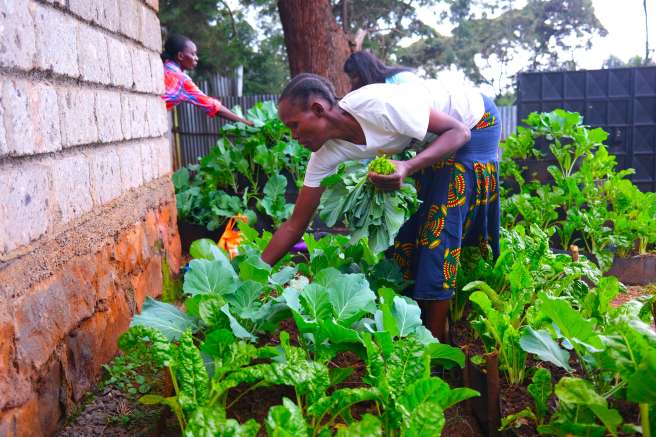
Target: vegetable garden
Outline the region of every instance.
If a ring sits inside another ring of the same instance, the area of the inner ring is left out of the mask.
[[[445,412],[459,404],[471,411],[487,434],[580,436],[653,435],[656,431],[656,334],[654,330],[654,287],[645,286],[640,295],[618,305],[615,301],[627,287],[607,272],[622,259],[653,260],[656,246],[656,194],[640,192],[627,178],[632,170],[616,170],[616,160],[605,148],[606,132],[585,126],[580,115],[560,110],[531,114],[517,133],[502,144],[502,233],[500,258],[494,260],[478,248],[464,248],[451,310],[450,345],[439,343],[422,324],[419,305],[401,294],[408,285],[397,264],[383,256],[403,222],[418,207],[414,186],[410,182],[393,195],[376,192],[367,181],[367,164],[349,163],[326,180],[319,218],[303,239],[307,250],[287,255],[272,268],[259,258],[275,227],[290,215],[295,190],[301,185],[307,154],[276,117],[273,103],[256,105],[247,115],[256,126],[228,125],[215,149],[195,165],[174,174],[180,220],[192,222],[216,233],[230,216],[246,214],[250,224],[239,223],[243,239],[234,258],[218,247],[214,239],[199,239],[190,244],[188,268],[178,280],[165,275],[163,301],[148,299],[118,344],[122,352],[108,368],[112,383],[146,406],[165,406],[173,419],[168,426],[188,436],[320,436],[436,436],[446,426]],[[236,417],[234,409],[241,399],[276,389],[263,417]],[[553,161],[546,174],[535,174],[521,162],[529,157]],[[385,173],[385,159],[378,159],[369,164],[376,172]],[[322,232],[338,224],[345,235]],[[635,278],[639,284],[650,278]]]

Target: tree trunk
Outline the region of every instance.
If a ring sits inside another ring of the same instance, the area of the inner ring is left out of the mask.
[[[278,0],[278,9],[284,33],[284,37],[292,76],[305,72],[318,74],[326,77],[334,83],[338,97],[344,95],[350,88],[348,77],[343,71],[343,64],[351,52],[346,34],[337,24],[331,9],[330,0]]]

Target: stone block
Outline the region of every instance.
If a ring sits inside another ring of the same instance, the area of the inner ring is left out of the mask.
[[[163,64],[159,54],[150,54],[150,62],[152,82],[152,87],[151,89],[153,93],[160,95],[164,94],[165,89],[164,84],[164,75]]]
[[[120,163],[118,155],[114,147],[103,147],[89,153],[90,170],[93,204],[97,206],[107,203],[116,198],[121,194],[121,186]]]
[[[150,129],[148,123],[148,96],[133,94],[128,94],[127,96],[126,103],[123,103],[122,111],[128,111],[127,119],[129,117],[129,121],[125,120],[127,126],[129,123],[130,129],[130,138],[141,138],[149,136]]]
[[[47,434],[41,428],[41,424],[39,418],[39,401],[37,396],[34,392],[29,401],[19,407],[0,412],[0,436],[7,437],[23,437],[42,436]]]
[[[51,171],[53,183],[53,192],[59,214],[59,219],[62,223],[66,223],[85,214],[93,209],[93,203],[91,195],[91,184],[89,164],[85,156],[81,154],[56,159],[52,161]]]
[[[61,149],[61,138],[57,95],[55,89],[47,83],[30,82],[23,80],[4,79],[2,88],[3,128],[0,133],[6,139],[4,147],[0,143],[0,155],[5,148],[6,153],[17,156],[56,151]]]
[[[121,174],[122,186],[124,192],[142,185],[143,181],[143,177],[141,155],[141,150],[138,143],[132,143],[120,147],[117,151],[119,157]]]
[[[16,346],[19,368],[26,369],[30,367],[39,370],[48,362],[56,347],[72,329],[76,327],[80,322],[93,314],[95,306],[95,295],[92,282],[96,268],[90,255],[71,262],[64,268],[47,280],[40,283],[17,300],[14,320],[16,337]]]
[[[58,90],[58,96],[62,134],[62,143],[65,147],[83,144],[94,143],[98,141],[98,131],[95,113],[95,90],[88,88],[82,88],[72,87]]]
[[[31,3],[26,1],[6,0],[0,0],[0,29],[2,29],[2,36],[0,39],[0,66],[17,68],[25,70],[30,70],[34,64],[34,58],[36,53],[34,21],[30,12]]]
[[[135,90],[143,92],[151,92],[153,84],[152,85],[151,68],[150,53],[146,50],[134,47],[131,51],[134,88]]]
[[[164,101],[159,97],[152,97],[148,98],[148,108],[147,112],[149,132],[149,136],[154,137],[159,137],[168,132],[168,122],[166,106]]]
[[[107,37],[109,61],[111,81],[113,85],[127,88],[131,88],[133,85],[131,52],[130,49],[131,46],[115,38],[109,36]]]
[[[9,164],[0,167],[0,228],[0,256],[9,252],[22,245],[27,244],[45,233],[50,223],[49,205],[50,199],[50,177],[47,166],[37,163],[22,163],[20,167],[13,166]]]
[[[143,271],[133,278],[131,282],[134,290],[135,300],[138,312],[141,312],[143,303],[146,297],[150,297],[155,298],[161,295],[162,291],[162,280],[161,257],[158,255],[152,257]]]
[[[169,141],[167,137],[163,137],[158,139],[154,140],[153,145],[153,153],[154,161],[157,166],[157,176],[161,177],[170,174],[172,171],[171,146]]]
[[[132,117],[130,101],[133,95],[128,93],[122,93],[121,96],[121,128],[125,139],[132,139]]]
[[[72,12],[85,20],[92,21],[96,21],[97,17],[97,9],[96,2],[87,0],[68,0],[68,9]]]
[[[29,400],[31,389],[31,385],[26,374],[19,373],[14,365],[15,357],[15,342],[13,318],[10,314],[8,305],[5,301],[0,309],[0,393],[4,394],[0,398],[0,411],[19,406]]]
[[[102,142],[108,142],[121,140],[124,138],[121,126],[121,94],[116,91],[98,91],[95,98],[96,114],[96,119],[98,123],[98,128],[99,140]]]
[[[117,0],[103,0],[96,2],[97,12],[97,21],[99,25],[113,32],[118,32],[120,25],[120,12]]]
[[[114,294],[107,300],[105,310],[97,312],[90,318],[86,320],[65,338],[68,359],[63,363],[72,389],[72,400],[78,403],[82,398],[85,392],[91,389],[101,375],[101,366],[112,359],[117,351],[117,344],[119,336],[128,329],[130,321],[130,312],[124,294]]]
[[[56,73],[74,77],[79,77],[77,38],[77,20],[53,8],[34,2],[34,16],[36,35],[36,66],[43,70],[51,70]]]
[[[143,175],[143,180],[144,184],[145,184],[157,178],[158,174],[158,167],[157,163],[153,160],[154,155],[153,154],[152,141],[144,141],[140,144],[141,154],[142,169]]]
[[[164,249],[168,256],[169,265],[172,272],[178,272],[181,265],[181,243],[177,223],[177,210],[175,202],[170,202],[158,208],[157,215],[157,219],[160,236],[164,245]]]
[[[0,158],[1,158],[9,154],[9,147],[6,136],[6,131],[4,125],[4,109],[2,104],[0,102]],[[2,95],[2,89],[2,85],[0,85],[0,95]]]
[[[95,82],[106,84],[110,83],[110,67],[107,42],[104,34],[100,31],[86,24],[79,23],[77,27],[77,41],[79,56],[79,68],[82,79],[86,81]]]
[[[113,258],[118,264],[119,271],[124,274],[132,274],[138,272],[144,266],[148,256],[150,256],[150,252],[147,248],[149,242],[146,236],[143,224],[140,222],[121,234],[118,242],[114,247]]]
[[[31,101],[30,95],[33,94],[31,83],[24,80],[17,80],[3,79],[2,96],[2,104],[4,111],[4,123],[8,147],[8,152],[13,155],[26,155],[34,153],[34,142],[33,115],[30,111]]]
[[[160,23],[157,14],[151,9],[145,5],[141,5],[142,21],[142,42],[146,47],[159,53],[162,51],[162,43]]]
[[[140,41],[142,26],[142,20],[141,3],[137,0],[118,0],[118,6],[120,17],[120,24],[119,29],[122,34],[137,41]]]

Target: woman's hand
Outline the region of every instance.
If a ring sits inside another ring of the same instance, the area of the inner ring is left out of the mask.
[[[383,175],[375,173],[369,172],[369,179],[374,186],[379,190],[387,192],[399,190],[401,187],[405,178],[409,175],[409,168],[405,161],[397,161],[391,160],[390,162],[396,167],[396,171],[392,174],[388,175]]]

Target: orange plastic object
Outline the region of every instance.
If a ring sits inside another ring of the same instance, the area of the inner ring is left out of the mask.
[[[238,216],[231,217],[226,225],[225,230],[217,243],[217,245],[226,251],[229,255],[230,259],[232,259],[238,255],[238,248],[242,240],[241,232],[235,227],[237,221],[241,221],[245,223],[249,223],[247,217],[243,215],[236,215]]]

